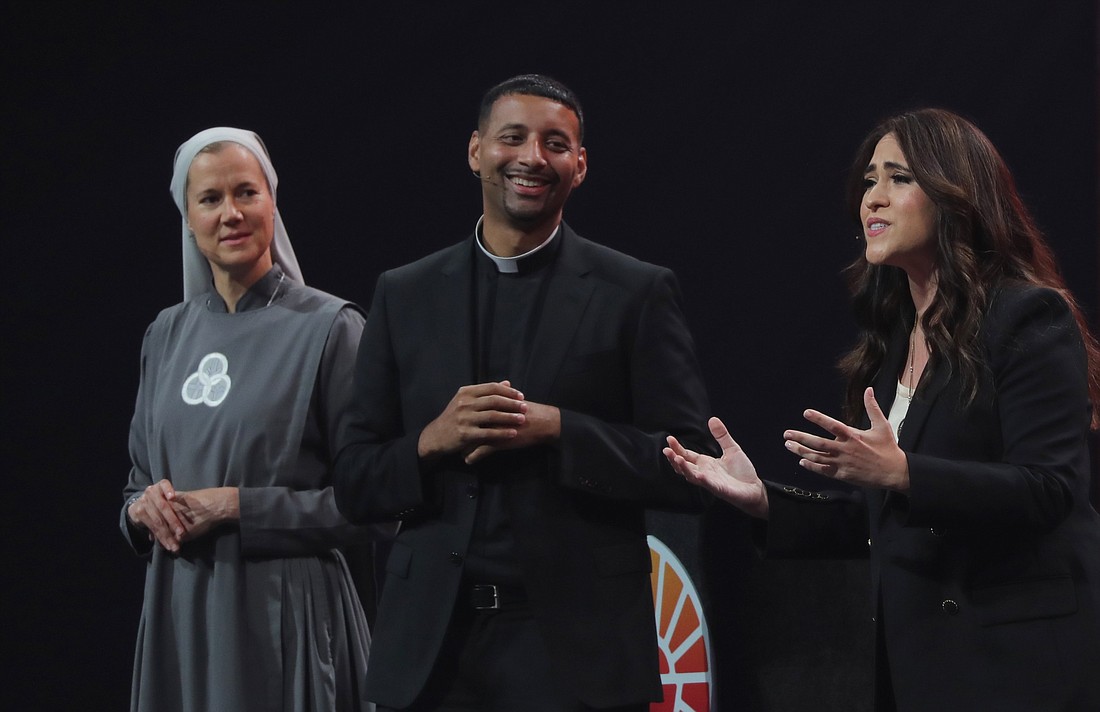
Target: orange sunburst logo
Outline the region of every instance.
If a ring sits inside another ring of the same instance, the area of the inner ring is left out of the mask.
[[[686,569],[669,548],[657,538],[648,536],[652,565],[651,582],[654,602],[664,701],[651,704],[650,712],[708,712],[712,709],[711,658],[711,647],[701,600]]]

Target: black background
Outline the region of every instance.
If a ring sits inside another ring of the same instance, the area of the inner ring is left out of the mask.
[[[141,337],[158,310],[181,299],[179,217],[168,194],[173,152],[192,133],[215,124],[254,129],[264,138],[280,176],[279,205],[309,284],[367,305],[377,274],[465,237],[480,214],[479,185],[466,168],[465,150],[482,91],[505,77],[530,70],[554,75],[576,89],[586,109],[590,175],[566,208],[567,221],[581,234],[678,272],[713,405],[768,477],[809,483],[782,448],[781,431],[799,424],[806,406],[836,412],[842,387],[832,365],[855,334],[839,272],[860,249],[843,206],[843,181],[856,145],[877,119],[909,107],[941,105],[973,118],[1001,149],[1061,261],[1071,287],[1092,315],[1097,301],[1097,9],[1092,2],[860,2],[830,3],[355,3],[6,3],[2,9],[3,347],[4,697],[21,709],[124,709],[144,574],[117,532]],[[722,709],[860,709],[867,699],[866,572],[859,564],[751,561],[740,518],[721,506],[706,515],[702,559],[711,593]]]

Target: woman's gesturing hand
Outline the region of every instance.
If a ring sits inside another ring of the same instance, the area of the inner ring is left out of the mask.
[[[750,515],[766,519],[768,514],[768,500],[765,486],[757,474],[754,465],[728,431],[720,419],[713,417],[707,422],[712,434],[723,451],[720,460],[685,448],[674,436],[667,436],[668,445],[663,452],[676,471],[690,481],[706,488],[720,498],[736,506]]]
[[[865,407],[871,426],[869,430],[861,430],[847,425],[816,410],[806,410],[803,417],[832,434],[833,438],[817,436],[800,431],[788,430],[784,432],[785,448],[800,457],[799,465],[808,470],[821,475],[853,484],[894,490],[900,492],[908,492],[909,484],[908,461],[903,451],[899,448],[889,423],[875,399],[873,389],[867,388],[864,394]]]

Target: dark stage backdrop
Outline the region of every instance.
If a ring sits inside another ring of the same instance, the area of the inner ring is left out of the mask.
[[[1097,298],[1097,210],[1096,7],[1092,2],[716,2],[711,10],[689,3],[298,3],[4,3],[0,18],[3,65],[3,350],[4,698],[9,709],[125,708],[144,572],[115,529],[129,462],[125,440],[137,384],[139,347],[147,323],[181,297],[179,217],[167,194],[174,149],[195,131],[217,124],[253,128],[265,139],[281,178],[279,202],[309,284],[367,304],[377,274],[465,237],[479,216],[479,188],[463,158],[480,94],[512,73],[535,71],[555,75],[576,89],[587,109],[590,177],[567,206],[567,220],[581,234],[678,272],[714,406],[768,477],[809,483],[782,448],[781,435],[810,406],[836,412],[841,388],[832,365],[854,334],[839,271],[860,249],[843,208],[843,180],[857,142],[878,118],[905,108],[938,104],[971,116],[1004,152],[1025,195],[1052,240],[1074,291],[1094,315]],[[859,710],[867,707],[870,646],[865,566],[857,562],[758,562],[751,556],[744,520],[720,505],[703,517],[697,554],[709,600],[721,710]]]

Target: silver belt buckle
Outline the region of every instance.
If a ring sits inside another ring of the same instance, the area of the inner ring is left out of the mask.
[[[489,610],[500,609],[500,601],[499,590],[496,585],[488,584],[482,584],[477,586],[478,589],[491,589],[493,601],[491,605],[480,605],[474,606],[475,610]]]

